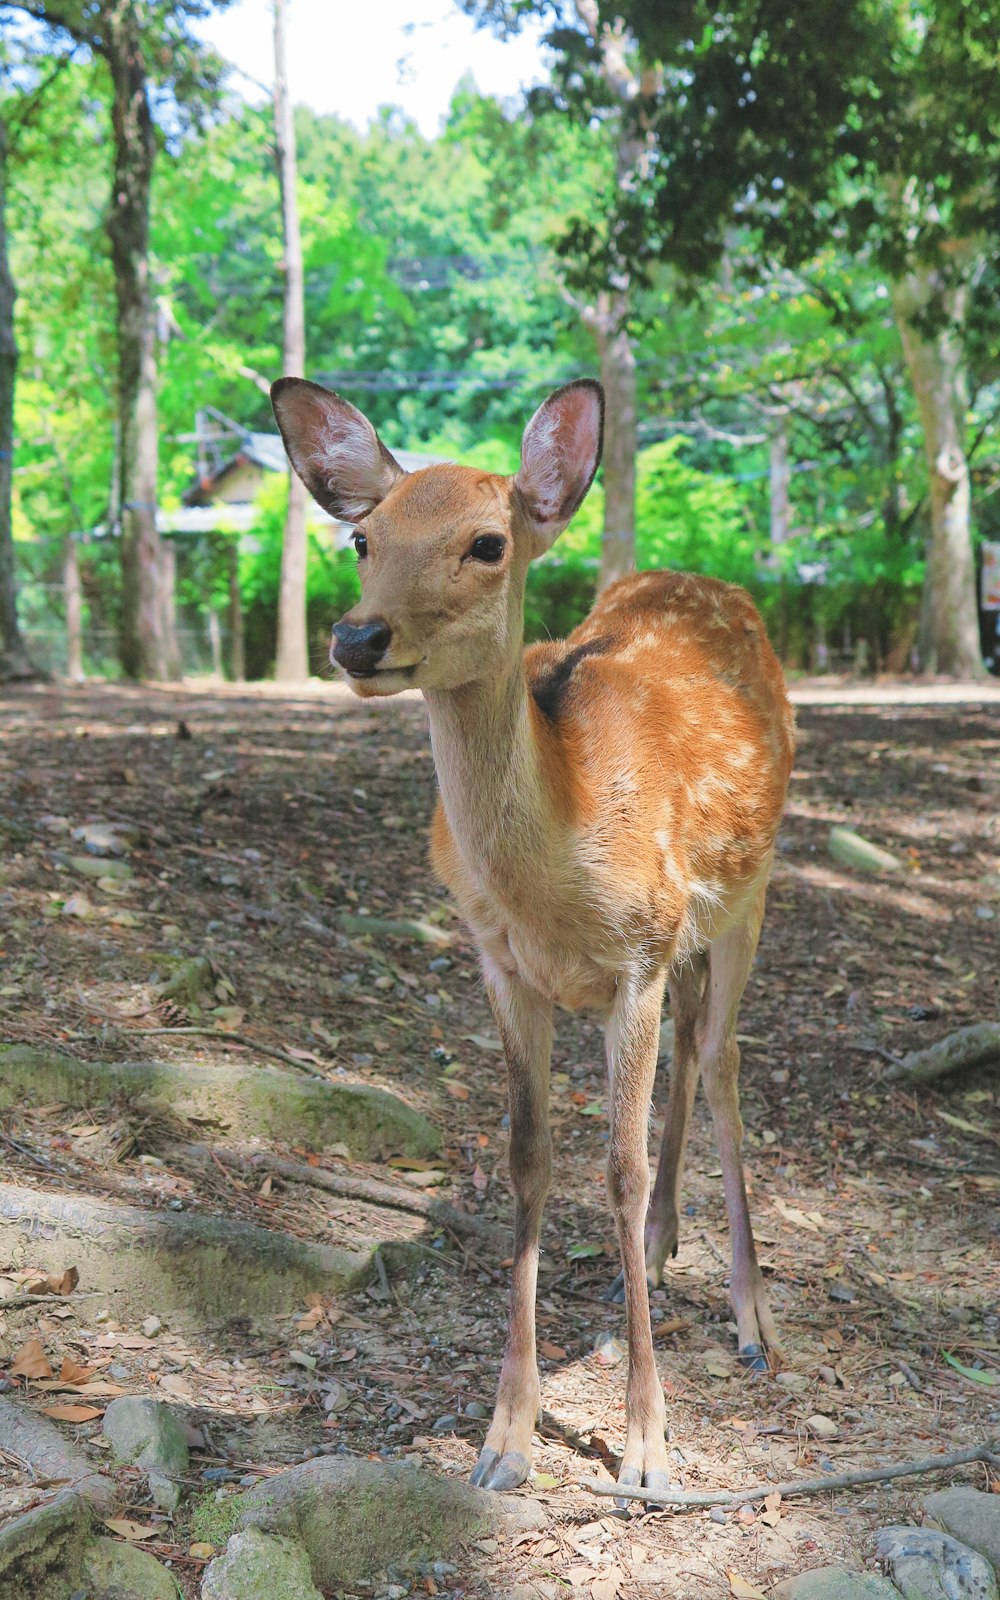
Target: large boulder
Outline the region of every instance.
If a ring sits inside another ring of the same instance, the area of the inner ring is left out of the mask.
[[[899,1592],[889,1580],[877,1574],[858,1572],[832,1566],[808,1570],[784,1581],[771,1590],[769,1600],[900,1600]]]
[[[140,1466],[147,1471],[151,1495],[156,1505],[169,1512],[176,1511],[182,1492],[181,1481],[189,1468],[189,1449],[184,1431],[170,1407],[149,1397],[125,1395],[112,1401],[104,1415],[103,1430],[112,1445],[115,1456],[120,1461]]]
[[[82,1586],[88,1600],[180,1600],[181,1592],[173,1575],[149,1552],[135,1546],[104,1537],[99,1537],[90,1541],[84,1555]]]
[[[876,1540],[876,1553],[906,1600],[1000,1600],[996,1577],[989,1563],[978,1553],[946,1534],[929,1529],[905,1526],[893,1526],[880,1531]]]
[[[930,1494],[923,1502],[924,1517],[927,1522],[951,1535],[986,1558],[1000,1572],[1000,1496],[986,1493],[969,1487],[953,1487]]]
[[[408,1463],[382,1463],[360,1458],[319,1457],[259,1483],[232,1500],[239,1503],[226,1507],[233,1528],[255,1527],[266,1533],[283,1536],[304,1546],[310,1558],[313,1581],[322,1589],[340,1588],[392,1566],[405,1569],[421,1560],[447,1558],[469,1540],[491,1534],[543,1528],[547,1523],[541,1505],[529,1498],[491,1494],[456,1479],[444,1478]]]
[[[254,1526],[229,1538],[225,1554],[212,1561],[206,1569],[201,1590],[202,1600],[324,1600],[312,1580],[309,1556],[303,1545],[289,1539],[265,1533]]]
[[[71,1490],[62,1490],[50,1501],[21,1514],[0,1528],[0,1600],[63,1600],[78,1588],[85,1544],[90,1525],[90,1507],[83,1496]]]

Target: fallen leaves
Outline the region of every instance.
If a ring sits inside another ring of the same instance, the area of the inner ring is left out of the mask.
[[[33,1338],[24,1343],[16,1354],[10,1366],[9,1370],[11,1377],[23,1377],[27,1379],[52,1379],[53,1372],[40,1340]]]
[[[727,1570],[726,1575],[733,1600],[766,1600],[766,1596],[759,1586],[744,1578],[735,1571]]]
[[[146,1541],[157,1537],[166,1531],[167,1525],[164,1521],[148,1524],[143,1524],[127,1518],[110,1518],[103,1521],[104,1526],[130,1543],[137,1543]]]
[[[944,1361],[964,1378],[985,1387],[994,1387],[1000,1384],[1000,1372],[966,1366],[948,1352],[942,1352]]]
[[[78,1424],[94,1420],[102,1416],[103,1412],[100,1408],[76,1404],[61,1403],[41,1408],[43,1414],[55,1420]]]

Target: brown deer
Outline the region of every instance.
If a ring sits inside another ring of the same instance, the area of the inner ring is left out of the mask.
[[[524,430],[519,471],[510,478],[445,463],[406,475],[358,409],[313,383],[286,377],[271,390],[274,408],[291,463],[321,506],[354,526],[363,596],[333,630],[332,657],[363,699],[419,687],[425,697],[440,794],[432,835],[432,859],[473,933],[507,1061],[515,1225],[508,1332],[494,1415],[471,1480],[490,1489],[510,1489],[527,1477],[540,1396],[535,1345],[535,1297],[541,1215],[552,1172],[548,1103],[553,1006],[595,1008],[604,1019],[611,1104],[607,1188],[619,1238],[628,1335],[627,1432],[618,1483],[668,1488],[664,1397],[654,1361],[648,1292],[677,1246],[680,1184],[687,1131],[700,1068],[715,1122],[732,1244],[731,1294],[742,1361],[764,1368],[777,1339],[754,1246],[742,1168],[736,1021],[762,922],[767,878],[793,756],[793,722],[781,670],[747,593],[720,581],[667,571],[636,573],[610,586],[568,640],[523,647],[523,601],[528,563],[546,551],[582,502],[601,460],[603,390],[590,379],[571,383],[546,399]],[[665,986],[674,1018],[674,1046],[664,1142],[650,1205],[647,1131]]]

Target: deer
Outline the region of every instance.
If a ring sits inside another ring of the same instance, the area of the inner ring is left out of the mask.
[[[528,1478],[541,1396],[536,1350],[535,1307],[541,1221],[552,1173],[549,1087],[554,1008],[595,1010],[603,1020],[609,1101],[606,1189],[619,1243],[627,1333],[625,1442],[616,1486],[664,1492],[670,1487],[664,1394],[654,1359],[649,1294],[677,1249],[684,1154],[699,1075],[703,1078],[719,1151],[732,1252],[730,1290],[741,1362],[758,1371],[778,1360],[777,1335],[755,1249],[742,1163],[737,1015],[758,942],[770,867],[793,758],[794,728],[782,671],[748,593],[724,581],[668,570],[635,572],[610,585],[568,639],[524,645],[524,594],[529,564],[547,551],[582,503],[601,461],[604,419],[602,386],[586,377],[559,387],[535,412],[523,433],[518,471],[506,477],[447,462],[404,473],[367,418],[344,398],[304,379],[285,377],[270,392],[289,461],[320,507],[353,528],[362,597],[334,627],[330,658],[362,700],[418,689],[426,704],[439,796],[431,831],[431,860],[471,932],[506,1060],[514,1231],[507,1330],[494,1412],[470,1482],[490,1490],[510,1490]],[[665,990],[669,995],[675,1034],[663,1143],[651,1195],[647,1141]]]

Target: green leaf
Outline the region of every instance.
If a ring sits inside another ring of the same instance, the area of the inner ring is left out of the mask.
[[[942,1352],[944,1360],[954,1369],[969,1380],[986,1387],[995,1387],[1000,1385],[1000,1373],[972,1368],[963,1364],[947,1352]]]
[[[602,1256],[605,1252],[602,1244],[588,1243],[573,1245],[567,1250],[567,1257],[571,1260],[577,1260]]]

